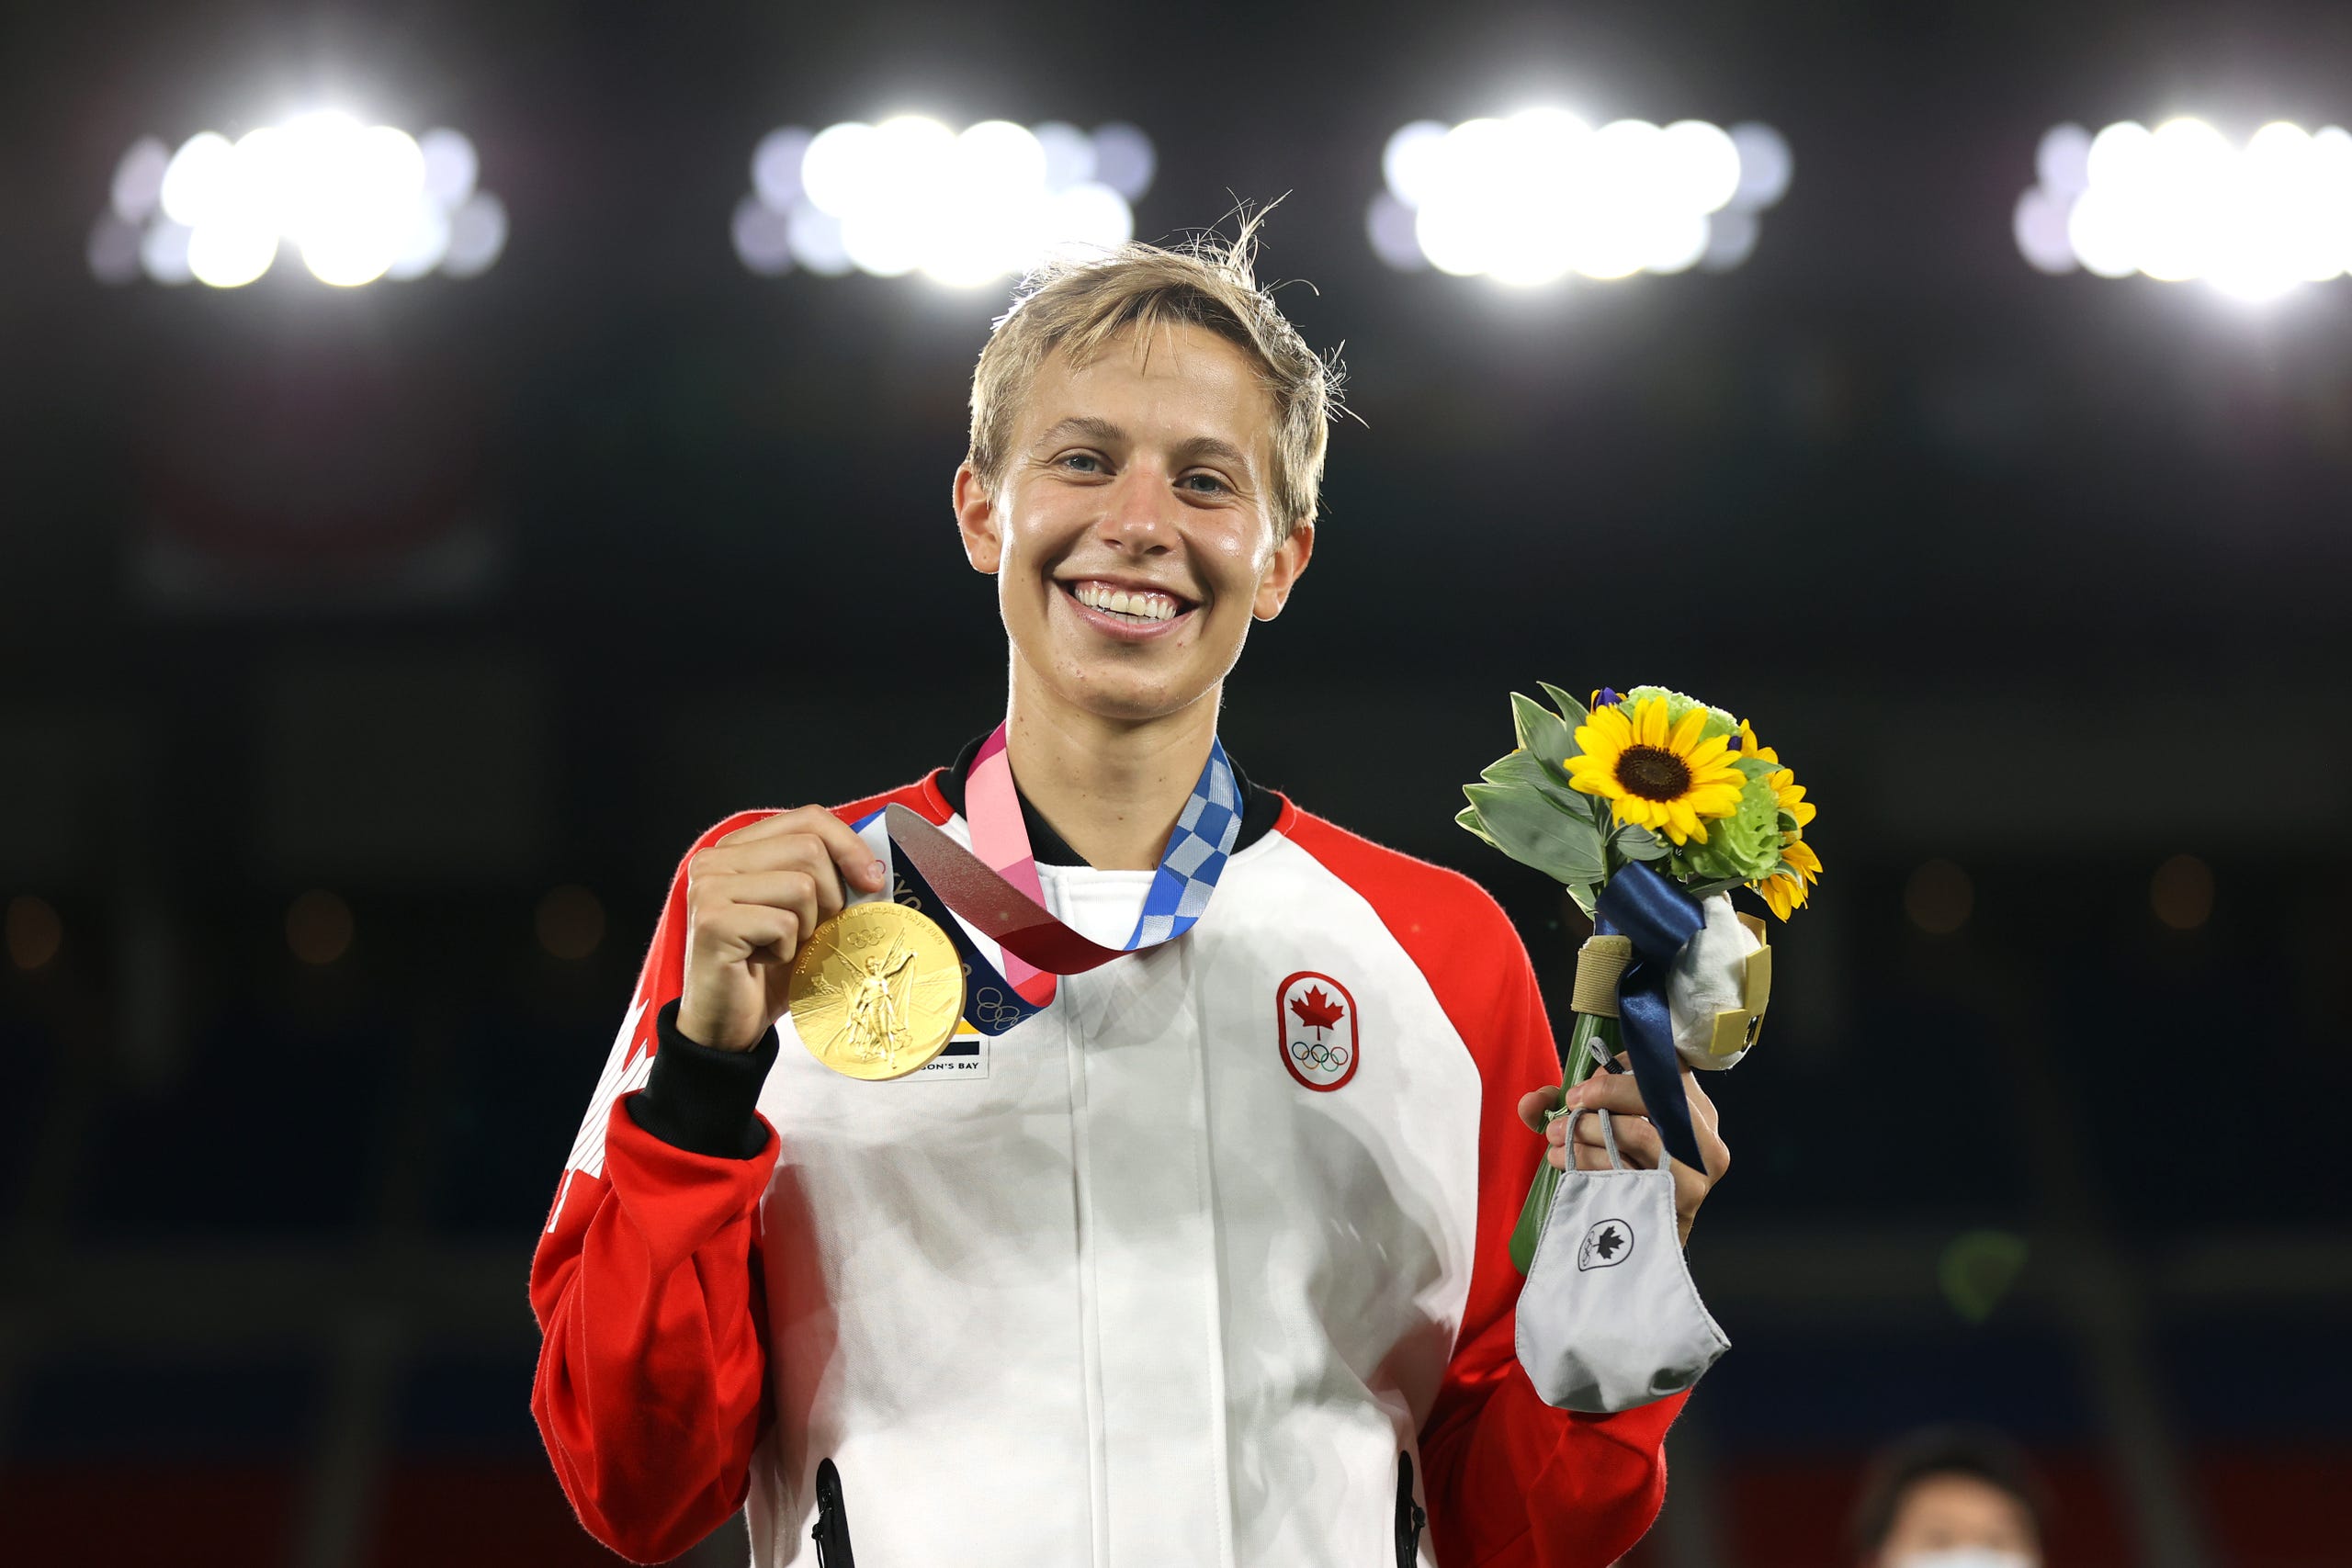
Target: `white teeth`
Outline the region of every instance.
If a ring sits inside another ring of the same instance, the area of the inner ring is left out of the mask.
[[[1130,591],[1086,581],[1076,586],[1074,593],[1080,603],[1091,608],[1149,622],[1162,622],[1172,618],[1178,612],[1174,600],[1170,596],[1153,592]]]

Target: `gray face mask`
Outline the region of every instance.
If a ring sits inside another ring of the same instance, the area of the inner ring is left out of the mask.
[[[1597,1414],[1621,1412],[1690,1387],[1730,1345],[1701,1300],[1679,1247],[1672,1173],[1628,1167],[1619,1153],[1609,1111],[1598,1111],[1611,1169],[1564,1172],[1516,1306],[1517,1355],[1543,1399],[1555,1407]],[[1566,1122],[1572,1148],[1578,1110]]]

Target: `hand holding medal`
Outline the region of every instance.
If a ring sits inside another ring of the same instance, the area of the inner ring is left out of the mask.
[[[906,1077],[933,1059],[955,1032],[967,1001],[966,976],[987,1006],[974,1010],[978,1029],[994,1035],[1052,1002],[1057,980],[1182,936],[1204,913],[1240,828],[1239,791],[1223,749],[1216,742],[1169,841],[1134,931],[1123,947],[1104,947],[1073,931],[1047,911],[1011,773],[1002,726],[983,745],[967,783],[970,851],[901,805],[884,818],[906,902],[872,897],[891,886],[892,869],[875,857],[857,829],[819,807],[783,812],[729,835],[688,862],[689,936],[678,1029],[688,1040],[727,1050],[749,1050],[785,1012],[816,1059],[844,1076],[877,1080]],[[851,903],[845,886],[859,888],[866,901]]]
[[[780,812],[731,833],[693,856],[687,863],[687,938],[678,1029],[687,1040],[719,1050],[742,1051],[752,1048],[787,1010],[790,969],[811,936],[844,909],[851,890],[875,894],[888,887],[888,871],[849,826],[822,807],[808,807]]]

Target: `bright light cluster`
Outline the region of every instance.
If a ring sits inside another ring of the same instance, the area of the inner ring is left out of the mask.
[[[130,283],[141,274],[166,286],[195,280],[221,289],[244,286],[268,272],[283,249],[291,249],[316,279],[340,287],[417,277],[437,269],[455,277],[478,275],[495,263],[507,237],[505,209],[495,196],[477,188],[478,159],[471,142],[458,131],[437,128],[418,138],[390,125],[368,126],[346,115],[325,111],[249,130],[233,141],[214,130],[198,131],[174,152],[152,137],[133,144],[117,167],[107,209],[92,231],[87,255],[94,275],[108,284]]]
[[[2165,281],[2205,279],[2225,293],[2248,299],[2272,299],[2301,283],[2324,282],[2352,269],[2352,133],[2334,125],[2312,133],[2286,121],[2263,125],[2240,149],[2203,120],[2181,117],[2150,129],[2134,122],[2111,123],[2095,135],[2075,123],[2057,125],[2043,136],[2037,156],[2038,184],[2021,196],[2014,214],[2014,234],[2025,260],[2044,273],[2064,273],[2079,266],[2102,277],[2138,274]]]
[[[1132,203],[1148,188],[1156,166],[1152,144],[1141,130],[1125,124],[1106,125],[1091,133],[1052,121],[1032,129],[1003,120],[980,121],[956,133],[934,119],[909,114],[871,125],[851,121],[813,133],[787,126],[763,137],[752,158],[753,191],[738,203],[731,230],[738,256],[752,272],[771,276],[798,266],[821,275],[900,276],[918,271],[944,285],[971,288],[1027,270],[1054,254],[1100,253],[1133,237]]]
[[[1736,266],[1754,249],[1760,212],[1781,197],[1792,165],[1787,142],[1770,127],[1750,123],[1725,130],[1697,119],[1666,125],[1624,118],[1594,128],[1565,110],[1535,107],[1503,118],[1475,118],[1450,128],[1431,120],[1408,124],[1389,138],[1382,162],[1386,187],[1371,202],[1367,227],[1376,254],[1400,271],[1426,267],[1520,286],[1547,284],[1572,273],[1597,279]]]

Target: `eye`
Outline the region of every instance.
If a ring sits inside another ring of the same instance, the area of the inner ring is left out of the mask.
[[[1197,471],[1182,476],[1179,485],[1195,489],[1196,492],[1205,495],[1229,493],[1231,489],[1218,475],[1205,471]]]
[[[1067,454],[1057,459],[1057,466],[1074,473],[1094,474],[1103,472],[1105,468],[1098,455],[1089,452],[1079,451]]]

